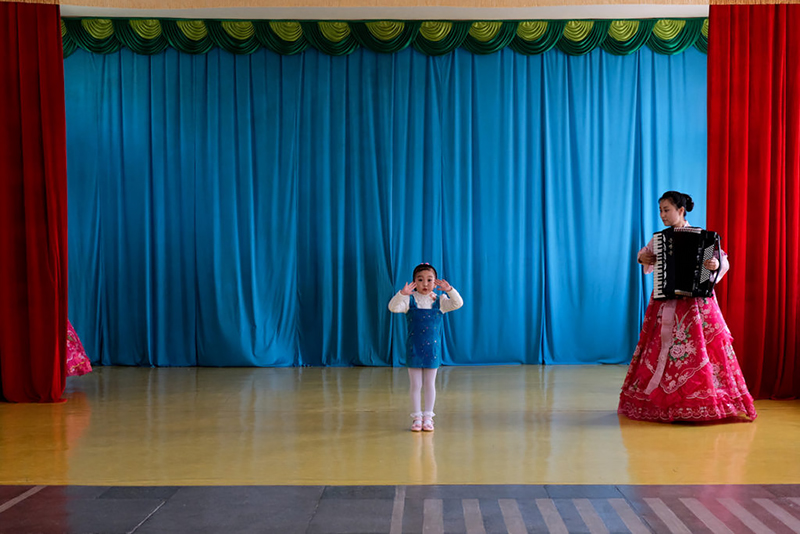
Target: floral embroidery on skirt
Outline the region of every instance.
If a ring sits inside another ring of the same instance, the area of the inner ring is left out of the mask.
[[[709,421],[741,416],[752,421],[757,415],[732,346],[732,338],[719,308],[716,297],[707,298],[691,298],[661,301],[650,300],[639,339],[621,392],[618,413],[634,419],[661,421],[685,420]]]

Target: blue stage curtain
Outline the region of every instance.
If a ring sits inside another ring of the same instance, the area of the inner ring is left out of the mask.
[[[706,56],[693,49],[667,57],[645,49],[626,57],[595,51],[584,56],[568,56],[558,51],[527,57],[506,49],[492,55],[474,55],[462,50],[434,58],[409,49],[390,55],[360,49],[348,56],[329,56],[312,51],[284,57],[262,49],[248,56],[216,50],[196,57],[171,50],[150,57],[123,51],[99,56],[79,50],[65,60],[69,181],[70,315],[93,361],[105,364],[179,366],[403,365],[406,318],[388,312],[387,301],[410,277],[415,264],[428,261],[463,295],[466,306],[446,316],[445,364],[624,363],[630,359],[651,285],[634,262],[635,253],[660,226],[656,202],[663,190],[676,189],[692,194],[698,206],[689,221],[700,226],[705,222],[706,116]]]

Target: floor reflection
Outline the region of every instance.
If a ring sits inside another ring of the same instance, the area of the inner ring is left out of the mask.
[[[427,433],[415,433],[411,440],[411,453],[409,456],[409,477],[413,484],[439,484],[437,465],[435,453],[435,437],[434,433]]]
[[[0,405],[0,484],[165,485],[327,485],[462,484],[554,484],[795,483],[800,480],[800,427],[793,423],[800,414],[799,402],[759,401],[759,419],[753,424],[681,425],[636,422],[616,416],[617,399],[626,368],[622,366],[442,367],[437,381],[436,430],[433,434],[409,433],[406,369],[373,368],[229,369],[197,368],[98,368],[92,374],[69,381],[66,405]]]

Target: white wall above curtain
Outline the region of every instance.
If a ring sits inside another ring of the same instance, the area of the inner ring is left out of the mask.
[[[482,57],[460,50],[436,58],[408,49],[390,56],[360,49],[348,56],[327,56],[314,51],[285,57],[263,50],[239,57],[217,49],[198,57],[169,50],[151,57],[125,51],[99,56],[79,50],[65,60],[69,177],[70,317],[92,358],[105,364],[183,366],[398,365],[404,363],[405,319],[391,315],[385,306],[419,262],[429,262],[462,293],[466,306],[446,317],[445,364],[558,363],[622,363],[630,360],[647,296],[644,279],[634,261],[635,252],[658,229],[657,199],[665,189],[690,192],[699,206],[689,220],[704,224],[706,149],[706,56],[693,49],[671,57],[644,50],[622,58],[598,51],[577,58],[555,51],[527,57],[508,50]]]

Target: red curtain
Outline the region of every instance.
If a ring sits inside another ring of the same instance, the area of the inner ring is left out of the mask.
[[[5,400],[15,402],[58,402],[64,390],[66,374],[67,290],[67,232],[66,143],[62,41],[59,6],[0,2],[0,253],[0,394]]]
[[[800,296],[798,280],[800,276],[800,51],[800,5],[716,5],[710,7],[708,70],[708,228],[720,232],[731,261],[731,270],[717,291],[723,312],[735,338],[734,346],[750,390],[756,398],[800,398]]]

